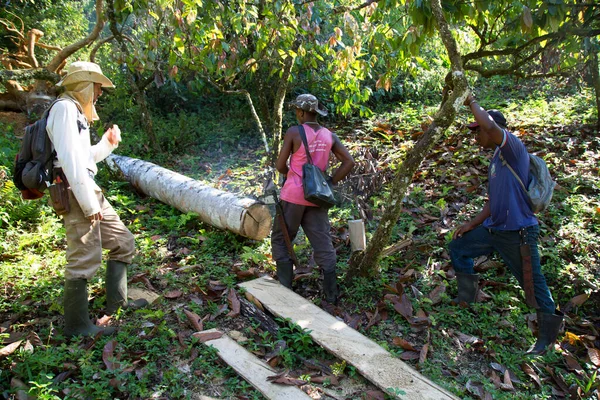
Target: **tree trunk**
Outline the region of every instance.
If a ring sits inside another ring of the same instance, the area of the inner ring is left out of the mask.
[[[279,80],[273,106],[272,131],[273,143],[271,161],[271,165],[274,166],[279,153],[280,141],[282,134],[283,107],[291,73],[294,63],[295,57],[289,54],[288,55],[284,62],[284,66],[281,78]],[[295,40],[291,50],[295,52],[298,50],[300,44],[299,40]]]
[[[600,78],[598,58],[598,53],[594,47],[592,46],[590,50],[588,64],[591,75],[591,79],[595,94],[596,105],[597,111],[597,120],[596,129],[600,132]]]
[[[272,219],[267,206],[255,200],[247,198],[241,198],[229,193],[204,185],[193,179],[145,161],[112,154],[107,159],[107,163],[112,170],[122,172],[126,179],[138,190],[185,213],[192,212],[198,214],[202,221],[215,227],[229,230],[242,236],[257,240],[263,240],[270,232]]]
[[[160,144],[154,132],[152,119],[148,107],[145,96],[144,89],[138,86],[133,72],[127,67],[127,74],[128,82],[132,90],[137,103],[140,108],[140,114],[142,126],[147,135],[153,150],[158,153],[162,152]],[[119,44],[121,52],[125,55],[130,55],[125,42],[124,36],[118,28],[115,13],[113,0],[107,0],[107,13],[109,21],[109,27],[112,34]],[[142,79],[137,79],[137,81],[142,81]]]
[[[431,124],[399,167],[393,181],[388,201],[389,206],[384,213],[378,226],[365,252],[355,252],[350,260],[350,268],[346,277],[350,281],[357,276],[375,275],[378,271],[377,265],[383,250],[390,239],[392,231],[400,215],[402,208],[402,201],[414,174],[424,158],[433,146],[452,123],[459,108],[463,103],[468,93],[468,85],[463,71],[461,58],[455,41],[442,11],[440,0],[431,0],[432,11],[438,24],[438,29],[451,61],[452,75],[452,91],[448,93],[447,100],[442,103]]]
[[[241,92],[245,97],[249,105],[252,116],[256,123],[262,138],[266,153],[269,154],[269,148],[268,144],[267,137],[262,124],[260,118],[257,113],[251,96],[249,92],[245,90],[239,92]]]

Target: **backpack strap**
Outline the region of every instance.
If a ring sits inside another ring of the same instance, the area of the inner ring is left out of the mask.
[[[503,165],[507,166],[512,173],[520,184],[525,193],[527,193],[527,190],[523,182],[519,176],[505,159],[503,156],[501,151],[498,151],[500,160],[501,160],[502,164]]]
[[[302,139],[305,148],[308,164],[313,164],[312,158],[310,154],[306,135],[305,130],[302,124],[301,123],[298,127],[301,139]]]
[[[78,115],[82,113],[80,111],[79,109],[73,100],[67,97],[63,97],[65,98],[58,98],[52,101],[52,102],[49,107],[45,110],[42,116],[42,120],[43,119],[46,121],[53,106],[59,102],[65,100],[71,101],[72,103],[76,105],[76,107]],[[46,167],[48,163],[52,160],[56,159],[57,155],[57,153],[55,149],[53,149],[53,150],[49,157],[44,163],[44,167]],[[77,124],[79,132],[80,134],[82,130],[81,124],[80,126],[79,121],[79,119]]]

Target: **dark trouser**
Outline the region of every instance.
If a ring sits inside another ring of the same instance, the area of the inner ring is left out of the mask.
[[[522,263],[520,251],[521,240],[519,231],[500,231],[479,226],[475,229],[466,233],[461,237],[450,242],[449,249],[454,269],[458,272],[474,274],[474,265],[473,258],[484,255],[488,255],[494,252],[498,252],[522,287],[523,283]],[[555,305],[541,269],[537,241],[539,234],[539,225],[527,227],[527,240],[530,246],[533,275],[533,281],[535,296],[541,312],[553,314],[555,310]]]
[[[317,265],[323,269],[324,273],[335,271],[336,261],[336,255],[330,234],[330,226],[327,210],[319,207],[304,206],[281,201],[281,205],[283,209],[284,218],[291,241],[296,237],[299,228],[301,225],[310,242],[314,252],[314,258]],[[275,262],[291,262],[291,258],[288,251],[278,217],[276,215],[271,237],[272,251],[272,255]]]

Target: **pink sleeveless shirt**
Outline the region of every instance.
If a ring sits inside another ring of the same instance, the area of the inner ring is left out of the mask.
[[[299,149],[290,156],[289,169],[286,180],[280,194],[281,199],[294,204],[309,206],[317,206],[305,200],[302,184],[302,167],[307,161],[305,148],[302,142]],[[309,124],[303,124],[305,131],[313,164],[317,166],[324,172],[327,168],[330,152],[333,145],[333,137],[331,131],[324,127],[320,127],[316,132]]]

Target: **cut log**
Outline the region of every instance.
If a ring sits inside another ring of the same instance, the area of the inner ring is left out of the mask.
[[[229,230],[242,236],[257,240],[263,240],[270,232],[272,220],[268,207],[255,199],[238,197],[232,194],[205,185],[198,181],[146,161],[112,154],[106,159],[107,163],[112,170],[122,172],[125,178],[138,190],[185,213],[192,212],[198,214],[200,219],[204,222],[218,228]]]

